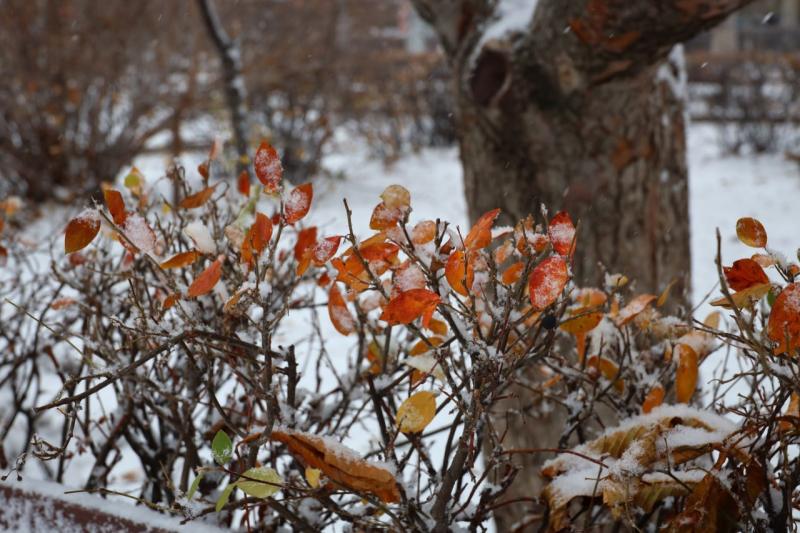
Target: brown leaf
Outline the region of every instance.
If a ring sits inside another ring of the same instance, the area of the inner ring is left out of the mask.
[[[237,191],[242,195],[246,197],[250,196],[250,178],[249,173],[244,169],[239,175],[237,179]]]
[[[736,226],[736,233],[741,242],[751,247],[765,247],[767,244],[767,234],[761,222],[753,218],[746,217],[738,219]]]
[[[771,287],[771,283],[764,283],[762,284],[754,285],[730,295],[734,305],[740,309],[748,307],[760,299],[768,293]],[[710,305],[715,306],[720,306],[726,308],[730,308],[731,306],[727,298],[723,297],[710,302]]]
[[[100,220],[96,213],[92,211],[86,211],[69,222],[66,228],[65,235],[65,253],[69,254],[82,249],[92,242],[99,231],[101,225]]]
[[[104,189],[103,192],[105,202],[108,208],[113,220],[116,225],[120,226],[124,225],[127,215],[123,198],[119,191],[112,189]]]

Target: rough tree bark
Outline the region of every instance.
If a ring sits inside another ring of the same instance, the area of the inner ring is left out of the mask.
[[[243,171],[249,171],[248,159],[246,89],[243,74],[241,51],[236,42],[228,36],[219,18],[212,0],[198,0],[198,5],[208,32],[221,58],[226,97],[231,116],[231,122],[237,155],[237,174]]]
[[[507,223],[537,211],[542,202],[552,211],[566,209],[580,225],[574,268],[578,281],[594,285],[602,282],[598,262],[611,272],[622,272],[635,281],[639,292],[657,292],[673,279],[677,279],[675,303],[688,305],[690,253],[687,174],[683,107],[680,95],[672,88],[677,71],[667,58],[673,46],[716,24],[750,0],[668,0],[657,2],[622,0],[543,0],[527,2],[512,0],[413,0],[419,14],[435,28],[452,69],[460,148],[469,214],[473,220],[490,209],[502,207]],[[504,406],[497,428],[501,435],[507,424],[509,447],[534,448],[557,446],[564,413],[541,414],[529,386],[517,388]],[[496,514],[499,532],[522,527],[533,506],[523,503],[538,495],[541,485],[537,469],[543,457],[522,455],[522,469],[506,498],[523,502],[501,508]],[[513,6],[531,5],[532,19],[518,30],[488,38],[493,24]]]

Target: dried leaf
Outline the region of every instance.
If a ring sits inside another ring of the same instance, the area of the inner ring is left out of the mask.
[[[385,230],[394,227],[404,217],[404,210],[400,208],[389,208],[383,201],[374,208],[370,221],[370,228],[374,230]]]
[[[472,286],[474,279],[474,274],[473,261],[464,259],[469,256],[462,250],[455,250],[449,257],[445,267],[445,275],[449,284],[454,291],[463,296],[467,296]]]
[[[566,257],[572,257],[574,252],[575,236],[576,231],[571,218],[567,212],[561,211],[555,215],[550,221],[548,228],[548,234],[552,243],[554,251],[560,255]]]
[[[416,224],[413,229],[411,235],[412,242],[417,245],[421,245],[433,241],[436,235],[436,222],[429,220],[423,221]]]
[[[777,343],[773,353],[792,353],[800,347],[800,283],[793,283],[787,285],[776,298],[771,310],[768,323],[767,332],[770,339]]]
[[[385,308],[380,318],[391,325],[400,324],[408,324],[421,316],[423,327],[427,327],[434,311],[440,302],[440,297],[436,294],[426,289],[413,289],[401,293],[391,299]]]
[[[761,222],[753,218],[746,217],[738,220],[736,224],[736,233],[741,242],[748,246],[761,248],[767,246],[767,234]]]
[[[387,469],[359,458],[354,451],[330,439],[324,439],[318,436],[291,430],[272,431],[271,439],[286,444],[292,454],[296,456],[308,467],[319,469],[332,481],[339,486],[358,492],[372,493],[386,503],[399,502],[400,495],[394,475]]]
[[[631,321],[657,299],[656,296],[649,294],[643,294],[635,297],[621,310],[615,319],[615,323],[620,327],[630,322]]]
[[[91,210],[87,210],[80,215],[69,222],[66,228],[64,244],[65,248],[65,253],[69,254],[75,252],[84,248],[93,241],[99,231],[101,225],[99,217],[95,211]]]
[[[697,387],[698,373],[698,356],[695,350],[691,346],[681,343],[676,345],[673,351],[673,357],[678,357],[678,363],[676,379],[676,400],[680,403],[689,403]]]
[[[224,258],[220,256],[196,278],[189,287],[186,295],[191,298],[197,297],[209,293],[217,283],[221,276],[222,263]]]
[[[481,249],[489,245],[491,241],[491,229],[495,220],[499,215],[501,211],[499,208],[488,212],[481,216],[471,229],[464,241],[464,245],[467,250],[474,250]]]
[[[674,278],[665,288],[659,296],[656,302],[656,307],[662,307],[666,302],[670,294],[671,290],[678,280]]]
[[[284,214],[286,223],[293,224],[305,217],[310,209],[313,197],[313,189],[312,184],[307,183],[298,186],[291,191],[284,205]]]
[[[256,175],[259,180],[265,187],[266,192],[271,193],[275,193],[280,185],[283,170],[281,162],[276,150],[266,141],[263,140],[256,153],[254,160],[254,167]]]
[[[330,319],[336,330],[343,335],[348,335],[356,330],[356,322],[349,310],[343,297],[336,284],[333,284],[329,290],[328,311]]]
[[[190,251],[179,253],[167,260],[161,263],[160,266],[163,269],[181,268],[194,263],[201,255],[196,251]]]
[[[191,209],[200,207],[209,200],[215,191],[216,185],[205,188],[198,192],[186,197],[180,202],[179,207],[186,209]]]
[[[754,285],[731,295],[734,304],[739,309],[748,307],[766,295],[769,291],[771,287],[771,283],[762,283],[764,284]],[[715,306],[720,306],[726,308],[731,308],[730,302],[727,298],[723,297],[710,302],[710,305]]]
[[[410,206],[410,194],[407,189],[399,185],[390,185],[384,190],[380,196],[386,206],[391,209],[400,208],[406,208]]]
[[[731,289],[735,291],[740,291],[759,284],[769,283],[769,279],[761,266],[754,260],[745,258],[735,261],[731,267],[724,267],[723,269],[726,280]]]
[[[402,402],[397,411],[396,420],[399,430],[404,433],[418,433],[423,431],[433,419],[436,413],[435,393],[428,391],[419,391]]]
[[[537,265],[531,274],[529,281],[529,296],[534,310],[542,310],[554,303],[562,293],[569,278],[568,273],[567,265],[564,259],[559,256],[554,256],[544,260]]]

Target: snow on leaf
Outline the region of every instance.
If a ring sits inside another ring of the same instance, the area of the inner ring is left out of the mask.
[[[67,224],[64,241],[65,253],[69,254],[80,250],[84,248],[93,241],[99,231],[101,225],[99,216],[95,210],[89,209],[74,218]]]
[[[341,241],[342,236],[332,236],[321,240],[316,243],[311,253],[312,260],[316,266],[321,267],[331,259],[336,253]]]
[[[435,393],[428,391],[419,391],[402,402],[397,411],[396,418],[397,425],[400,431],[404,433],[420,433],[428,426],[435,416],[436,410]]]
[[[266,192],[271,194],[277,191],[281,181],[283,169],[281,162],[276,150],[266,141],[262,141],[256,153],[254,160],[254,167],[256,175],[259,180],[265,187]]]
[[[574,251],[574,244],[576,231],[571,218],[567,212],[562,211],[554,215],[550,222],[548,228],[548,234],[552,243],[554,251],[560,255],[566,257],[571,257]]]
[[[293,224],[305,217],[310,209],[313,197],[313,187],[311,183],[306,183],[294,188],[289,194],[284,206],[284,213],[285,219],[288,224]]]
[[[374,209],[370,219],[370,228],[374,230],[384,230],[394,227],[403,218],[404,210],[398,207],[392,208],[388,207],[384,202],[380,202]]]
[[[279,491],[283,483],[283,479],[274,469],[263,466],[247,469],[235,483],[242,491],[251,496],[259,498],[267,498],[273,495]]]
[[[224,430],[218,430],[211,443],[213,459],[220,465],[224,465],[231,461],[233,453],[233,445],[231,439]]]
[[[430,374],[441,381],[445,381],[445,376],[441,366],[433,355],[427,354],[421,354],[405,359],[402,363],[424,374]]]
[[[425,220],[416,224],[412,230],[411,237],[413,243],[419,245],[433,241],[436,235],[436,223],[431,220]]]
[[[186,295],[191,298],[197,297],[209,293],[217,283],[221,276],[222,263],[224,258],[220,256],[196,278],[189,287]]]
[[[642,405],[642,410],[644,414],[650,413],[655,408],[661,405],[663,402],[665,394],[664,388],[659,384],[655,384],[650,390],[646,396]]]
[[[738,220],[736,224],[736,233],[741,242],[750,247],[766,247],[767,243],[767,234],[765,229],[761,222],[754,218],[746,217]]]
[[[353,450],[332,439],[288,429],[277,429],[272,432],[270,438],[287,446],[290,452],[298,458],[305,466],[318,469],[337,485],[356,492],[372,493],[386,503],[399,502],[400,495],[394,475],[388,468],[375,462],[364,460]]]
[[[649,294],[642,294],[633,298],[619,313],[614,322],[620,327],[623,326],[631,321],[653,303],[657,298],[656,296]]]
[[[132,213],[127,216],[123,228],[123,232],[130,242],[139,250],[145,253],[150,254],[154,253],[156,244],[156,235],[145,219],[137,213]]]
[[[499,215],[501,210],[497,208],[482,215],[471,229],[464,241],[464,245],[466,249],[471,250],[481,249],[489,245],[491,241],[491,229],[494,222]]]
[[[184,232],[194,243],[197,250],[204,254],[215,254],[217,249],[216,244],[207,226],[205,226],[201,221],[193,221],[184,228]]]
[[[426,289],[413,289],[401,293],[391,299],[385,308],[380,318],[391,325],[402,324],[407,324],[422,316],[423,327],[427,327],[432,315],[440,301],[440,297],[436,294]]]
[[[347,307],[346,303],[339,290],[336,284],[332,284],[329,291],[328,306],[328,311],[330,319],[336,330],[343,335],[348,335],[357,329],[355,320]]]
[[[537,265],[531,274],[529,280],[529,295],[534,310],[542,310],[554,303],[561,294],[568,280],[568,271],[566,262],[561,256],[554,256],[544,260]]]
[[[773,353],[791,353],[800,348],[800,283],[793,283],[786,286],[776,298],[771,310],[768,323],[767,332],[770,339],[777,343]]]

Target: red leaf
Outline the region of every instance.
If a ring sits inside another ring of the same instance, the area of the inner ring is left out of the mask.
[[[244,169],[239,175],[237,179],[237,189],[239,193],[246,197],[250,195],[250,180],[249,173]]]
[[[266,141],[263,140],[256,153],[254,160],[254,166],[257,178],[265,186],[265,190],[269,193],[274,193],[278,188],[280,184],[283,170],[281,162],[276,150]]]
[[[571,218],[567,212],[561,211],[552,218],[548,227],[548,234],[552,243],[554,251],[560,255],[567,257],[571,257],[574,252],[575,228]]]
[[[92,211],[87,211],[70,221],[66,227],[65,236],[65,252],[69,254],[82,249],[92,242],[99,231],[100,227],[100,221],[96,214]]]
[[[215,191],[216,185],[207,187],[196,193],[186,197],[180,202],[179,207],[187,209],[199,208],[209,200]]]
[[[249,229],[242,244],[242,249],[241,254],[242,262],[246,263],[252,267],[254,259],[258,257],[268,244],[273,231],[273,227],[270,219],[261,213],[257,213],[255,220]]]
[[[568,280],[568,274],[567,265],[564,259],[559,256],[554,256],[544,260],[536,266],[529,279],[529,293],[531,302],[534,310],[542,310],[556,301],[561,294]]]
[[[385,308],[380,318],[391,325],[398,324],[407,324],[422,316],[423,327],[427,327],[434,312],[440,301],[440,297],[436,294],[426,289],[413,289],[401,293],[391,299]]]
[[[293,224],[306,216],[311,206],[313,195],[313,187],[309,182],[294,188],[291,192],[285,204],[284,209],[285,219],[288,224]]]
[[[334,236],[323,239],[317,242],[314,247],[311,255],[313,261],[316,266],[322,266],[333,257],[338,249],[342,236]]]
[[[191,298],[197,297],[206,294],[212,290],[219,280],[221,276],[221,271],[223,259],[223,256],[220,256],[195,279],[189,287],[186,295]]]
[[[336,284],[332,284],[329,292],[328,309],[330,319],[336,330],[343,335],[348,335],[355,330],[355,321],[352,315],[348,309],[346,303],[339,290]]]
[[[495,220],[502,211],[498,208],[483,214],[471,229],[464,241],[465,247],[469,250],[481,249],[487,246],[491,241],[491,229]]]
[[[739,259],[733,263],[732,267],[723,267],[724,274],[729,286],[735,291],[743,290],[752,286],[769,282],[769,279],[760,265],[752,259]]]
[[[294,249],[294,256],[296,260],[300,260],[308,249],[315,245],[317,238],[317,228],[314,226],[307,228],[305,228],[298,233],[298,239]]]
[[[770,339],[778,343],[774,351],[776,353],[792,352],[800,347],[800,283],[793,283],[786,286],[773,303],[769,318],[767,332]]]
[[[119,191],[112,189],[104,189],[103,193],[106,204],[112,216],[114,223],[120,226],[124,225],[127,215],[123,198]]]

